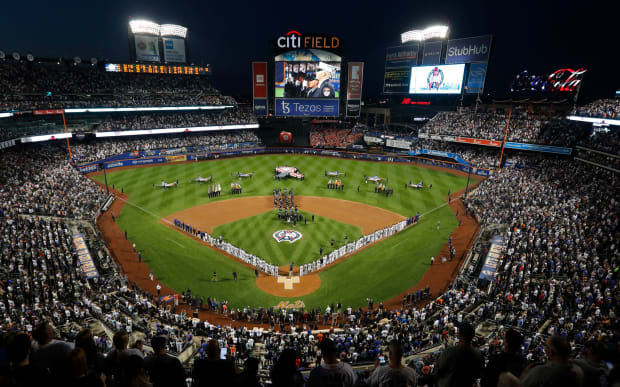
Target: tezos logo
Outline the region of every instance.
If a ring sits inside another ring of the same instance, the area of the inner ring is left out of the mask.
[[[286,242],[293,243],[298,240],[302,238],[302,234],[300,232],[293,230],[280,230],[273,233],[273,237],[278,243],[282,242]]]
[[[282,106],[282,111],[285,115],[286,114],[290,113],[289,103],[283,101],[281,102]]]

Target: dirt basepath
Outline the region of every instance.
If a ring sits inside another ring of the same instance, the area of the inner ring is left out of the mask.
[[[383,303],[387,310],[400,307],[403,295],[429,286],[432,294],[436,296],[441,291],[445,290],[454,279],[467,252],[470,248],[479,226],[473,217],[465,215],[465,210],[463,202],[459,199],[451,201],[450,206],[457,215],[460,223],[453,233],[453,244],[457,250],[456,259],[441,265],[441,257],[445,255],[450,257],[447,243],[437,256],[436,264],[429,268],[419,282],[406,291]],[[116,190],[110,189],[118,198],[107,212],[103,213],[97,221],[97,225],[103,234],[108,247],[114,259],[121,267],[122,272],[138,287],[148,293],[156,296],[157,277],[152,282],[149,278],[150,269],[145,262],[138,262],[138,256],[133,250],[131,241],[125,239],[124,234],[112,217],[112,214],[119,214],[124,206],[128,196]],[[200,320],[206,320],[216,325],[245,326],[254,326],[268,328],[268,324],[258,324],[231,320],[228,316],[209,311],[200,311],[199,316]],[[450,169],[420,164],[409,164],[431,169],[441,170],[456,175],[466,176],[468,174]],[[161,295],[174,294],[172,290],[162,284]],[[192,312],[188,305],[180,304],[178,311],[185,310],[189,316]],[[476,183],[472,187],[479,184],[482,179],[474,175],[470,176]],[[266,211],[271,209],[271,197],[265,197],[269,207]],[[464,190],[454,194],[452,198],[461,196]],[[259,276],[259,280],[274,277]],[[101,174],[98,172],[87,175],[90,176]],[[327,198],[316,198],[322,201]],[[103,187],[103,183],[95,182]],[[265,284],[266,288],[273,284]],[[297,297],[291,293],[290,297]],[[244,213],[244,217],[250,216]],[[122,169],[132,169],[132,167]]]
[[[407,218],[393,212],[373,206],[357,202],[323,197],[305,196],[295,196],[295,201],[299,209],[320,216],[360,227],[364,235],[366,235],[399,222]],[[211,234],[214,228],[220,225],[232,222],[273,210],[273,196],[257,196],[225,200],[204,204],[177,212],[165,218],[169,223],[177,219],[196,228]]]
[[[159,222],[175,230],[183,232],[171,225],[176,219],[190,225],[196,229],[212,234],[215,227],[273,210],[273,198],[269,196],[261,196],[226,200],[209,203],[180,211],[169,216]],[[366,204],[339,199],[308,196],[296,196],[295,200],[299,209],[322,217],[361,227],[364,236],[383,228],[388,227],[405,219],[405,217],[390,211]],[[321,281],[317,273],[299,277],[300,282],[293,284],[293,289],[285,289],[283,284],[278,282],[277,277],[260,275],[256,282],[257,286],[267,293],[281,297],[298,297],[312,293],[320,287]],[[251,267],[240,260],[212,247],[201,241],[204,244],[246,266]],[[288,273],[288,267],[282,267],[281,274]],[[294,267],[293,274],[298,275],[300,267]]]
[[[453,239],[452,244],[456,251],[455,258],[449,262],[449,243],[446,243],[440,251],[435,257],[435,263],[430,266],[430,256],[428,260],[429,267],[426,271],[421,279],[408,290],[383,303],[386,309],[393,309],[401,307],[403,297],[410,293],[430,287],[430,291],[434,298],[446,290],[456,277],[466,255],[470,249],[478,232],[480,227],[475,218],[470,215],[466,215],[465,206],[460,198],[465,191],[464,189],[451,196],[452,200],[449,205],[453,212],[456,214],[459,224],[452,234]],[[479,185],[481,181],[476,181],[469,189],[470,191]],[[448,259],[446,263],[441,263],[444,256]]]

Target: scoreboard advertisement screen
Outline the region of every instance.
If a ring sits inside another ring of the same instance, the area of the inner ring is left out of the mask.
[[[465,66],[464,64],[458,64],[454,65],[446,65],[430,66],[412,67],[409,89],[409,94],[460,94],[462,90]]]
[[[161,60],[160,56],[158,38],[151,36],[145,36],[135,35],[135,50],[136,60],[140,61],[157,62]]]
[[[301,49],[278,55],[275,59],[275,72],[274,81],[276,104],[276,114],[287,116],[337,116],[341,91],[341,58],[337,55],[316,49],[308,50]]]
[[[387,47],[386,51],[384,81],[384,85],[383,89],[385,94],[405,94],[408,92],[411,73],[411,68],[417,65],[419,48],[419,44],[408,44],[403,46]]]
[[[185,40],[181,38],[175,38],[165,37],[162,38],[164,53],[164,61],[169,62],[186,63]]]
[[[105,65],[105,70],[108,72],[131,73],[161,74],[184,75],[207,75],[211,73],[209,67],[201,66],[189,66],[167,65],[160,65],[152,64],[154,65],[142,64],[119,64],[109,63]]]

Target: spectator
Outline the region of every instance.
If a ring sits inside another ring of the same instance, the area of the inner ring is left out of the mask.
[[[151,343],[154,353],[145,359],[144,364],[146,370],[154,387],[184,387],[185,381],[185,377],[183,368],[179,360],[175,357],[166,354],[166,349],[167,339],[162,336],[152,338]]]
[[[154,385],[150,383],[149,377],[146,372],[145,365],[145,361],[140,356],[134,355],[130,355],[124,363],[127,382],[122,385],[125,387],[154,387]]]
[[[526,359],[520,355],[521,346],[523,343],[523,338],[521,334],[513,329],[510,329],[505,332],[503,345],[504,351],[501,353],[490,357],[485,369],[481,384],[481,387],[497,387],[500,374],[504,372],[510,372],[514,377],[519,378],[526,366]]]
[[[206,347],[207,355],[207,359],[198,359],[194,364],[193,372],[194,386],[199,387],[227,385],[225,386],[233,386],[237,385],[238,373],[233,362],[227,359],[220,359],[220,348],[218,342],[211,338],[207,343]]]
[[[280,353],[277,362],[271,372],[272,385],[275,387],[283,387],[287,386],[294,387],[299,387],[304,385],[304,380],[302,374],[296,369],[298,368],[296,362],[297,358],[297,354],[295,350],[290,348],[286,348]]]
[[[42,386],[50,384],[47,372],[43,369],[35,365],[31,365],[29,359],[31,352],[31,344],[30,337],[24,333],[15,333],[8,337],[6,349],[6,355],[10,365],[9,373],[7,378],[10,385],[21,386]]]
[[[105,387],[105,376],[102,372],[99,376],[89,373],[88,364],[85,352],[80,348],[75,348],[66,355],[66,366],[64,372],[64,378],[66,381],[62,383],[63,386],[80,387]]]
[[[338,359],[338,352],[336,344],[330,338],[324,338],[321,343],[321,350],[323,359],[323,363],[319,366],[312,370],[309,376],[307,386],[312,387],[334,386],[347,387],[353,386],[356,383],[357,377],[351,366],[346,363],[342,362]]]
[[[481,377],[484,366],[484,359],[479,351],[472,346],[472,341],[475,335],[474,327],[469,322],[462,322],[458,328],[458,345],[447,348],[442,351],[435,367],[436,371],[435,375],[438,387],[467,386],[472,386],[477,378]]]
[[[244,366],[244,370],[241,374],[240,379],[240,387],[263,387],[263,385],[259,380],[258,374],[259,364],[259,360],[254,357],[249,357],[245,362]]]
[[[591,387],[602,387],[605,385],[609,385],[607,378],[608,369],[604,361],[606,349],[604,344],[602,342],[591,340],[586,343],[585,350],[585,359],[577,359],[570,361],[579,367],[583,371],[584,377],[583,385]]]
[[[393,386],[412,387],[416,386],[416,374],[414,370],[402,364],[403,350],[403,344],[395,340],[390,343],[388,348],[389,352],[389,365],[380,366],[374,370],[367,383],[370,387],[381,386]]]
[[[86,359],[88,375],[93,375],[98,378],[105,378],[104,371],[105,358],[102,354],[98,352],[91,329],[84,329],[79,332],[75,339],[75,348],[81,349],[84,353]]]
[[[583,385],[584,375],[582,370],[576,365],[572,365],[568,362],[571,350],[568,342],[563,338],[559,336],[552,336],[546,340],[544,350],[549,360],[544,364],[535,366],[526,371],[522,381],[523,387],[547,386],[555,386],[578,387]]]
[[[119,331],[114,334],[113,343],[114,348],[106,355],[105,361],[106,385],[109,387],[123,386],[124,383],[127,383],[128,377],[126,373],[125,365],[127,364],[129,356],[127,352],[128,336],[127,331]]]
[[[72,349],[72,345],[63,341],[54,339],[54,331],[48,322],[42,322],[33,332],[33,336],[35,343],[31,357],[31,361],[33,365],[46,370],[50,373],[51,377],[55,382],[59,382],[62,378],[64,360],[67,355]]]

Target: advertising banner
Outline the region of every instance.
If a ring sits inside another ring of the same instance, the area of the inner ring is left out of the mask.
[[[473,63],[469,65],[469,70],[468,74],[467,85],[465,88],[466,93],[474,94],[478,94],[483,92],[484,85],[486,76],[488,63],[484,62],[485,63]]]
[[[90,253],[82,235],[78,233],[73,236],[73,243],[75,247],[78,257],[80,263],[80,267],[84,273],[87,279],[92,279],[98,277],[99,275]]]
[[[442,41],[435,41],[433,42],[425,42],[424,47],[422,58],[422,65],[436,65],[440,63],[441,54],[442,46]]]
[[[502,251],[505,245],[505,238],[501,236],[494,236],[491,242],[491,244],[483,265],[479,278],[481,280],[493,281],[497,270],[497,267],[502,256]]]
[[[351,117],[359,117],[361,112],[361,100],[357,99],[358,100],[349,100],[347,101],[346,112],[346,116]]]
[[[347,95],[347,99],[361,99],[362,93],[363,76],[363,72],[364,62],[350,62],[348,65],[348,76]]]
[[[0,149],[3,149],[11,147],[15,145],[15,140],[10,140],[6,141],[0,142]]]
[[[532,144],[519,143],[513,142],[506,142],[505,148],[514,149],[542,152],[558,154],[569,155],[571,154],[572,150],[571,148],[552,146]]]
[[[385,68],[396,67],[411,67],[417,65],[417,59],[419,48],[419,44],[411,44],[407,45],[392,47],[388,47],[386,50],[386,61]]]
[[[384,84],[384,93],[393,94],[397,94],[401,93],[406,94],[408,91],[411,72],[411,67],[417,66],[419,46],[418,44],[411,44],[407,45],[392,47],[387,47],[386,52]]]
[[[171,62],[186,63],[185,40],[181,38],[162,37],[164,53],[164,60],[167,62]]]
[[[460,94],[463,86],[463,79],[465,64],[457,64],[455,65],[445,65],[429,66],[413,67],[411,70],[411,77],[409,87],[409,94]]]
[[[404,149],[409,150],[411,147],[411,141],[401,140],[387,139],[386,142],[386,146],[400,149]]]
[[[167,162],[179,162],[186,161],[186,155],[175,155],[173,156],[166,156],[165,158]]]
[[[277,116],[338,116],[339,112],[339,99],[291,99],[277,98],[275,103],[276,107],[275,111]]]
[[[457,154],[448,152],[434,150],[424,149],[418,149],[414,151],[409,151],[408,154],[412,156],[423,155],[429,155],[448,158],[451,158],[461,164],[470,165],[470,163],[463,159]]]
[[[268,112],[267,101],[267,62],[253,62],[252,65],[253,100],[254,114],[258,116],[267,116]]]
[[[469,138],[465,137],[460,137],[460,136],[456,138],[456,142],[472,144],[490,146],[497,147],[501,147],[501,141],[490,140],[482,139]]]
[[[263,99],[254,99],[253,104],[253,111],[256,116],[267,116],[267,103],[268,103],[266,98],[261,98]]]
[[[253,98],[267,98],[267,62],[252,62],[253,86]]]
[[[161,60],[160,55],[158,41],[158,37],[154,36],[145,36],[135,35],[135,40],[136,60],[141,61],[157,62]]]
[[[492,39],[491,35],[449,40],[447,46],[445,63],[448,64],[462,63],[483,62],[488,62],[490,54]]]
[[[45,110],[35,110],[33,111],[33,115],[54,115],[63,114],[63,109],[47,109]]]
[[[387,66],[385,70],[384,81],[384,93],[389,94],[404,94],[408,93],[409,89],[409,85],[411,74],[411,67],[401,68],[387,68]]]

